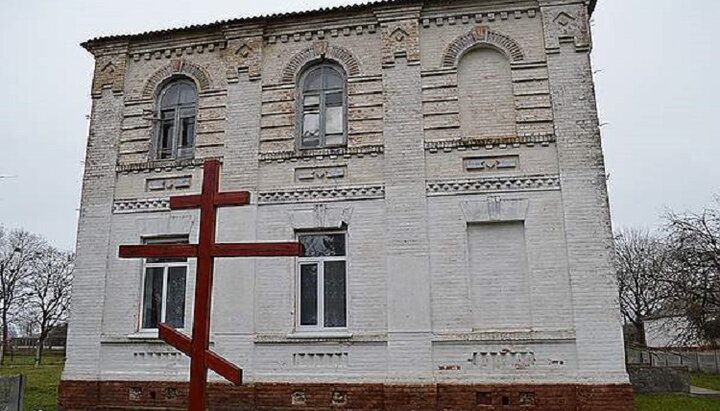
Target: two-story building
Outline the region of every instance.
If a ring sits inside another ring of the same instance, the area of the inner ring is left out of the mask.
[[[82,45],[96,57],[91,118],[80,220],[67,361],[60,390],[64,410],[184,409],[190,360],[158,339],[157,323],[166,322],[190,333],[195,266],[194,259],[118,259],[119,245],[170,242],[198,242],[198,211],[169,211],[169,196],[200,192],[204,159],[221,160],[221,190],[250,190],[251,205],[219,211],[218,242],[299,241],[306,247],[302,257],[219,259],[215,267],[211,348],[244,369],[245,384],[237,388],[211,374],[209,401],[213,410],[458,410],[631,411],[633,395],[626,375],[616,287],[610,263],[612,241],[605,175],[590,61],[591,40],[589,22],[594,0],[385,0],[306,12],[244,18],[169,30],[91,39]]]

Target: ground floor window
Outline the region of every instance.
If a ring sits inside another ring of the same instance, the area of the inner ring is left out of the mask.
[[[334,329],[347,327],[347,310],[346,237],[345,233],[314,233],[298,235],[298,240],[304,247],[304,254],[298,259],[297,278],[297,318],[298,328],[302,330],[323,329]]]
[[[142,310],[141,329],[157,329],[159,323],[166,323],[178,328],[184,328],[186,291],[186,283],[188,263],[186,258],[150,258],[145,260],[143,279]],[[146,239],[145,244],[174,243],[188,243],[187,236],[178,238],[162,238]]]

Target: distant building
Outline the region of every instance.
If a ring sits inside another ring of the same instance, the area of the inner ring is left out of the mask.
[[[377,410],[542,410],[631,411],[632,391],[626,374],[616,286],[610,263],[612,241],[605,176],[592,78],[589,19],[595,3],[581,0],[425,1],[398,0],[235,20],[148,33],[97,38],[83,44],[96,58],[92,114],[84,181],[66,365],[59,393],[64,410],[179,409],[186,397],[189,360],[157,339],[157,324],[164,321],[190,332],[195,262],[179,259],[119,260],[119,244],[197,241],[197,211],[168,211],[169,196],[200,191],[203,159],[222,159],[222,190],[250,190],[253,204],[219,213],[219,241],[301,241],[307,253],[299,258],[220,260],[216,269],[212,326],[212,348],[244,369],[246,385],[235,389],[211,375],[210,402],[214,410],[370,409]]]

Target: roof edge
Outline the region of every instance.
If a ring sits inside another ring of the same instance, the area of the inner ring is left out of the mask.
[[[214,22],[202,24],[195,24],[187,26],[157,30],[153,30],[137,33],[115,35],[101,36],[90,39],[79,44],[84,48],[91,53],[104,46],[109,43],[118,42],[125,42],[142,38],[147,38],[158,37],[174,33],[198,31],[219,28],[225,25],[240,24],[253,24],[269,22],[292,18],[312,16],[318,16],[329,13],[350,12],[368,10],[378,6],[389,5],[387,6],[418,4],[423,3],[423,0],[372,0],[366,2],[290,12],[285,12],[220,20]]]

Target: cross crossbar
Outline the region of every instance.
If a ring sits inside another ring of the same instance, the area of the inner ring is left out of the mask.
[[[213,245],[210,253],[212,257],[262,257],[293,256],[299,255],[302,250],[300,243],[290,242],[269,242],[267,243],[223,243]],[[120,246],[119,251],[119,257],[124,258],[193,258],[198,256],[198,249],[197,245],[189,244],[153,244],[151,245],[128,245]]]
[[[167,324],[159,324],[159,338],[191,357],[190,382],[188,401],[188,410],[195,411],[206,410],[206,395],[207,373],[209,368],[238,386],[242,383],[242,370],[209,349],[209,339],[214,259],[222,257],[262,257],[301,256],[303,249],[300,243],[293,242],[247,243],[216,243],[216,227],[217,207],[242,206],[250,203],[250,193],[245,191],[235,192],[219,192],[220,163],[215,160],[207,160],[203,166],[202,194],[170,197],[170,210],[200,209],[199,238],[198,244],[173,244],[123,245],[119,247],[119,257],[124,258],[197,258],[192,337],[187,337]]]

